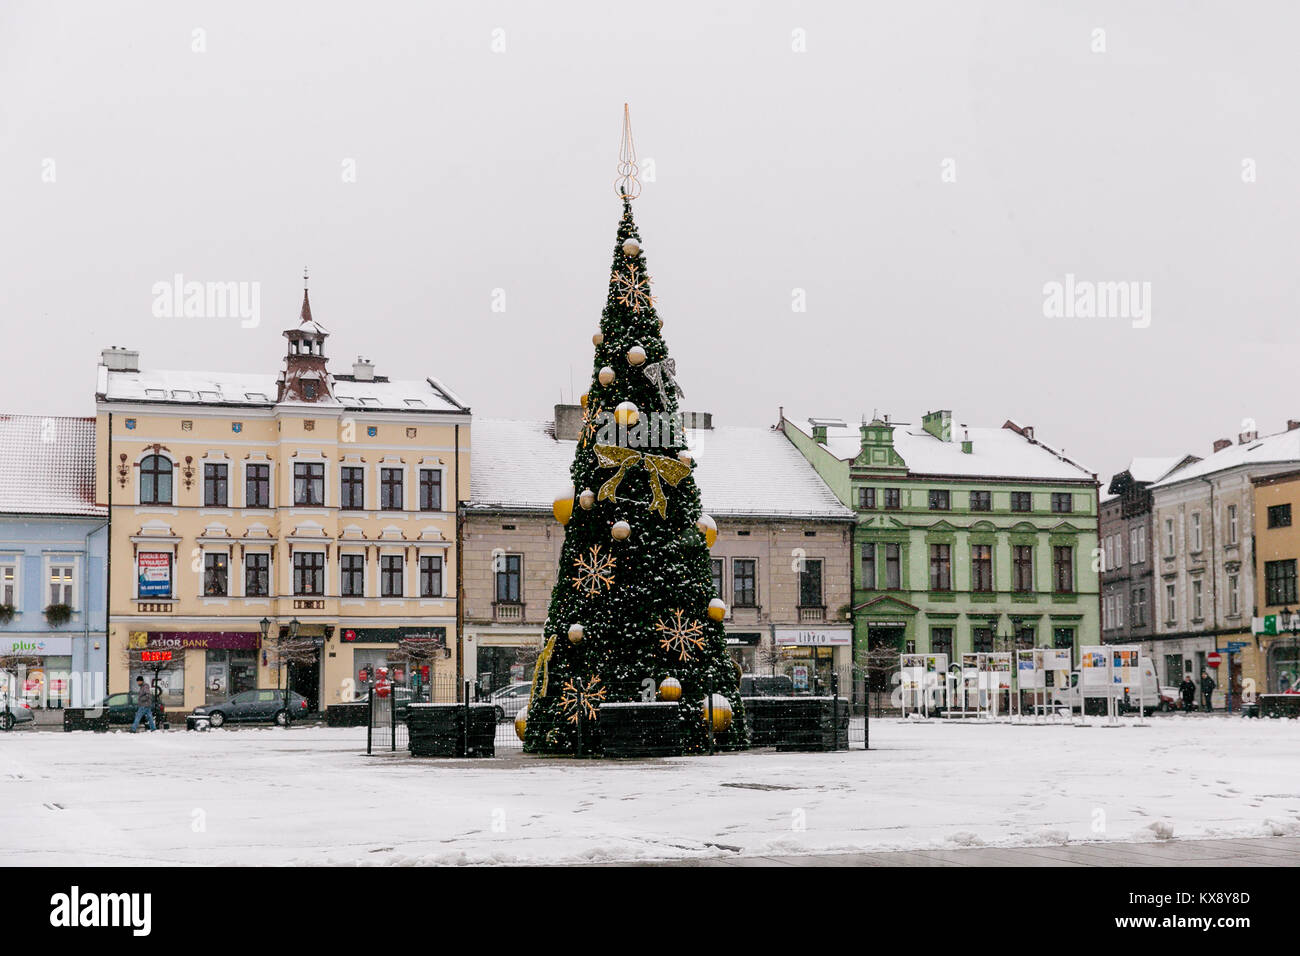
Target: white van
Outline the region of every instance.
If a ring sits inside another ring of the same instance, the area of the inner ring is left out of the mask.
[[[1143,715],[1159,710],[1165,711],[1175,709],[1178,704],[1178,692],[1176,688],[1160,686],[1150,658],[1140,657],[1141,686],[1129,687],[1127,698],[1121,697],[1118,702],[1120,713],[1135,711],[1140,707]],[[1053,695],[1053,705],[1063,709],[1068,706],[1071,711],[1081,711],[1082,705],[1078,685],[1080,672],[1075,670],[1071,672],[1071,687],[1056,690]]]

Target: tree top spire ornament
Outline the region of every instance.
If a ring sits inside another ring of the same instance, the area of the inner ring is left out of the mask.
[[[622,200],[629,201],[638,197],[642,188],[638,177],[639,168],[636,161],[636,155],[631,128],[629,107],[625,102],[622,134],[618,166],[619,176],[615,181],[616,192]]]

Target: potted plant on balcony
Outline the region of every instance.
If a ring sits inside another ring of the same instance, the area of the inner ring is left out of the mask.
[[[58,627],[66,623],[71,619],[72,613],[72,609],[70,605],[61,603],[54,603],[45,608],[44,613],[47,621],[51,627]]]
[[[12,620],[16,612],[14,604],[0,604],[0,625],[7,624]]]

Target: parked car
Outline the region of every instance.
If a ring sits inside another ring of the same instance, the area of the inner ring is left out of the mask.
[[[749,697],[795,696],[795,690],[792,678],[787,675],[742,675],[740,685],[740,697]]]
[[[520,711],[527,707],[530,695],[531,682],[517,682],[509,685],[493,693],[488,700],[496,708],[496,718],[498,722],[514,719]]]
[[[5,701],[4,709],[0,711],[0,730],[7,731],[13,729],[16,724],[34,721],[34,713],[30,705],[25,702],[10,698]]]
[[[138,706],[138,695],[134,692],[124,692],[108,695],[100,706],[109,725],[129,725],[133,723]],[[152,711],[156,727],[166,729],[166,711],[155,695]]]
[[[288,693],[288,711],[286,712],[284,691],[275,689],[261,689],[242,692],[221,703],[196,707],[193,712],[194,717],[207,717],[212,728],[219,728],[227,722],[272,722],[282,726],[292,719],[299,719],[307,714],[308,704],[307,699],[293,691]]]

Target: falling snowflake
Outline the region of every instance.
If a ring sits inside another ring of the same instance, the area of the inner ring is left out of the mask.
[[[564,683],[561,694],[560,705],[561,712],[565,714],[568,721],[577,724],[580,714],[584,713],[589,720],[597,717],[596,704],[606,698],[607,689],[600,686],[600,677],[594,676],[587,680],[585,684],[577,682],[571,678]]]
[[[649,293],[651,277],[638,275],[638,267],[632,263],[626,267],[626,274],[614,273],[611,277],[611,283],[620,294],[616,298],[620,304],[631,307],[637,314],[644,308],[648,310],[655,303],[655,297]]]
[[[602,584],[606,589],[611,589],[613,582],[613,570],[617,560],[611,555],[601,555],[602,545],[593,545],[588,556],[580,556],[574,561],[577,572],[572,579],[574,588],[589,596],[599,596]]]
[[[702,652],[704,648],[703,625],[699,621],[683,621],[683,611],[679,609],[673,612],[673,619],[669,624],[660,619],[655,628],[665,635],[659,639],[661,647],[667,652],[678,651],[680,661],[691,660],[691,648]]]

